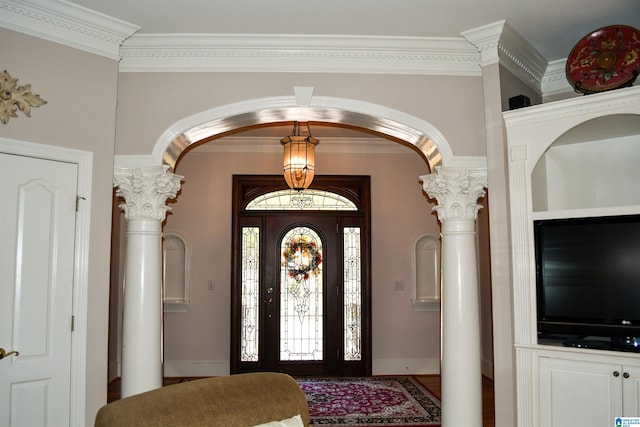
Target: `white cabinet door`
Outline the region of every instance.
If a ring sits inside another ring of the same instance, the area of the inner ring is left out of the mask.
[[[622,370],[623,374],[623,378],[622,382],[623,386],[623,415],[627,417],[640,417],[640,366],[633,366],[625,365]]]
[[[540,377],[540,421],[541,427],[565,427],[569,426],[598,427],[612,425],[614,417],[622,415],[622,370],[620,365],[541,357],[539,361]]]
[[[0,425],[8,427],[70,426],[71,325],[74,270],[75,204],[78,171],[76,164],[0,153],[0,198],[3,204],[0,215],[0,346],[6,350],[20,352],[0,360]]]

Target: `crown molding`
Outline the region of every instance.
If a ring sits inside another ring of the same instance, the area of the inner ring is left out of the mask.
[[[530,86],[540,92],[542,91],[541,83],[543,79],[547,66],[548,62],[529,41],[507,24],[504,24],[503,31],[500,40],[499,46],[500,54],[500,63]]]
[[[547,61],[530,42],[502,20],[491,24],[461,33],[461,35],[479,49],[482,58],[481,63],[482,67],[493,64],[499,63],[536,91],[542,94],[542,83],[547,67]]]
[[[478,64],[480,58],[475,48],[462,38],[430,38],[320,35],[186,34],[138,34],[125,41],[120,51],[122,57],[120,72],[184,72],[193,71],[224,72],[286,72],[355,73],[378,74],[382,73],[432,75],[479,76],[481,71]]]
[[[316,35],[135,34],[140,28],[133,24],[107,16],[64,0],[0,0],[0,26],[9,29],[119,61],[121,72],[300,72],[468,76],[481,76],[481,67],[499,62],[534,89],[546,96],[573,91],[564,77],[564,60],[547,64],[545,60],[530,43],[503,21],[463,32],[460,37],[440,38]]]
[[[541,82],[542,92],[545,96],[561,94],[575,91],[566,78],[566,58],[560,60],[549,62],[543,78]]]
[[[19,32],[116,60],[120,59],[119,49],[122,42],[140,29],[136,26],[107,16],[62,0],[0,0],[0,26]]]
[[[503,20],[488,25],[468,30],[461,33],[461,36],[467,40],[477,48],[481,56],[481,66],[484,67],[499,62],[498,46],[503,29],[506,24],[507,23]]]

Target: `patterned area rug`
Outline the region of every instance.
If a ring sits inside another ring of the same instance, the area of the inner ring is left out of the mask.
[[[298,378],[297,380],[307,397],[312,426],[332,426],[339,427],[354,426],[363,427],[396,426],[394,427],[440,426],[441,411],[438,399],[411,377],[368,377],[366,378]]]

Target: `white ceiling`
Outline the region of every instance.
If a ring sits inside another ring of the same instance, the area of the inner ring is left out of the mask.
[[[71,0],[76,4],[139,26],[138,34],[186,33],[197,34],[280,34],[428,37],[461,37],[459,33],[504,20],[533,44],[548,62],[566,58],[572,48],[581,38],[600,27],[620,24],[640,28],[640,0],[321,0],[77,0]]]

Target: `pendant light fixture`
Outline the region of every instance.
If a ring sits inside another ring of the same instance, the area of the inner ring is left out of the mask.
[[[309,187],[314,177],[315,165],[315,147],[319,141],[311,136],[311,132],[308,122],[304,123],[307,128],[307,135],[301,135],[300,128],[300,123],[294,122],[293,134],[285,137],[280,141],[284,147],[284,160],[283,164],[284,178],[291,189],[301,191]]]

